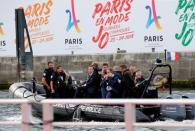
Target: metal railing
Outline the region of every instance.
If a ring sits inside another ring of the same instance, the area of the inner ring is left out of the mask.
[[[157,104],[155,105],[169,104],[167,105],[176,104],[180,104],[195,105],[195,100],[189,99],[73,99],[46,99],[48,100],[44,100],[41,102],[43,105],[43,130],[46,131],[51,131],[53,128],[53,126],[99,126],[97,125],[106,126],[124,126],[126,130],[127,131],[133,131],[135,127],[156,127],[181,128],[195,128],[195,124],[173,123],[169,124],[169,123],[142,123],[138,123],[134,120],[136,120],[135,115],[135,105],[141,105],[139,104],[146,105],[152,105]],[[112,105],[117,104],[124,104],[125,106],[125,112],[124,116],[125,122],[123,123],[99,122],[89,123],[91,122],[53,122],[52,124],[53,118],[53,109],[52,104],[99,104],[104,105],[104,104],[108,105],[108,104]]]
[[[0,125],[18,125],[22,127],[20,128],[24,131],[26,131],[30,130],[29,126],[31,113],[32,113],[31,109],[31,105],[29,101],[24,99],[0,99],[0,104],[20,104],[21,108],[22,116],[22,120],[18,122],[19,121],[0,121]]]
[[[145,127],[154,128],[158,127],[177,128],[195,128],[195,124],[193,124],[187,123],[187,124],[179,122],[177,123],[166,123],[168,122],[162,123],[145,123],[147,122],[141,123],[137,123],[135,117],[135,105],[141,105],[139,104],[146,105],[161,105],[165,104],[170,105],[180,104],[191,105],[195,105],[195,100],[191,99],[73,99],[48,99],[42,101],[43,111],[43,130],[46,131],[52,131],[54,125],[55,126],[67,127],[76,126],[84,126],[91,127],[89,126],[96,127],[100,126],[102,127],[109,126],[107,127],[115,126],[120,127],[118,126],[125,127],[126,131],[133,131],[135,127]],[[125,122],[119,122],[115,123],[111,122],[53,122],[53,104],[100,104],[102,105],[107,104],[105,105],[124,104],[125,106],[125,115],[124,113]],[[22,131],[26,131],[30,130],[30,118],[32,113],[31,110],[31,105],[29,101],[24,99],[0,99],[0,104],[20,104],[21,106],[22,115],[22,119],[20,122],[14,121],[0,121],[0,125],[21,125]]]

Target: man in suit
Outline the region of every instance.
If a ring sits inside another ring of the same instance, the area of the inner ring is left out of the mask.
[[[129,68],[129,70],[131,74],[133,81],[135,78],[136,72],[137,70],[135,65],[131,65]]]
[[[81,84],[84,86],[77,88],[77,90],[75,96],[77,98],[83,97],[90,98],[95,98],[97,97],[96,93],[97,95],[98,87],[98,83],[99,81],[97,73],[94,70],[94,66],[92,65],[88,67],[88,79],[86,81]]]
[[[145,83],[144,80],[145,80],[142,75],[142,72],[139,70],[137,70],[135,74],[135,79],[134,80],[135,86],[134,90],[135,89],[136,98],[138,98],[142,97],[142,95],[144,91],[145,87]]]
[[[96,94],[94,94],[96,98],[101,98],[101,89],[100,85],[101,81],[101,73],[102,69],[100,69],[98,64],[96,63],[92,63],[91,67],[92,66],[94,70],[95,75],[94,73],[93,75],[97,77],[96,84],[97,90]]]
[[[122,73],[121,86],[123,89],[122,98],[134,98],[134,91],[133,89],[135,85],[134,84],[134,80],[133,80],[131,72],[129,70],[126,65],[120,65],[120,69]]]
[[[93,66],[89,66],[88,69],[88,78],[86,82],[86,86],[85,87],[87,91],[87,95],[86,93],[87,98],[94,98],[98,96],[96,95],[98,90],[99,82],[99,77],[95,71],[94,72],[94,67]]]

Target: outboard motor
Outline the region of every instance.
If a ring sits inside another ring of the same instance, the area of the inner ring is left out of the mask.
[[[161,115],[164,117],[173,119],[178,121],[182,121],[182,120],[186,119],[186,110],[185,105],[181,104],[179,105],[175,105],[171,104],[173,105],[161,105]],[[182,96],[181,96],[177,94],[172,94],[168,96],[167,95],[167,99],[182,99]]]
[[[186,111],[186,119],[194,119],[195,117],[195,105],[185,105]],[[189,93],[185,93],[187,94],[182,95],[182,98],[187,99],[195,99],[195,94]]]

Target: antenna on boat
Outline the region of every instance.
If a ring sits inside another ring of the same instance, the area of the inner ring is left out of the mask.
[[[36,87],[36,79],[37,78],[33,77],[32,82],[33,87],[32,90],[33,94],[35,94],[37,92]]]
[[[24,10],[20,8],[21,9],[15,9],[15,15],[16,37],[16,54],[18,62],[18,66],[17,70],[18,80],[21,81],[31,80],[31,79],[33,76],[33,52],[32,47],[28,30],[24,13]],[[26,48],[29,47],[30,51],[26,52]]]

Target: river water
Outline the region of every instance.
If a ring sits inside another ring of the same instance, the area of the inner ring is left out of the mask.
[[[0,105],[0,121],[21,121],[21,113],[19,105]],[[57,131],[106,131],[123,131],[126,129],[122,127],[113,127],[107,128],[101,127],[89,127],[83,128],[85,127],[80,128],[76,128],[70,127],[72,128],[55,128],[52,130]],[[136,128],[135,131],[195,131],[195,129],[176,129],[160,128],[156,129],[142,128]],[[10,126],[0,125],[0,131],[21,131],[20,125],[19,127],[15,126],[9,125]],[[164,121],[158,121],[153,123],[153,124],[160,123],[184,123],[195,124],[195,120],[186,120],[181,122],[177,122],[172,120],[168,120]],[[0,97],[1,99],[5,98],[9,98],[8,90],[0,90]],[[40,131],[42,130],[42,126],[38,124],[36,125],[32,125],[30,130],[33,131]],[[41,118],[40,118],[36,116],[32,116],[31,121],[33,123],[41,123]],[[194,92],[195,94],[195,91],[190,91],[178,92],[178,91],[175,93],[181,93],[181,94],[185,92]]]

